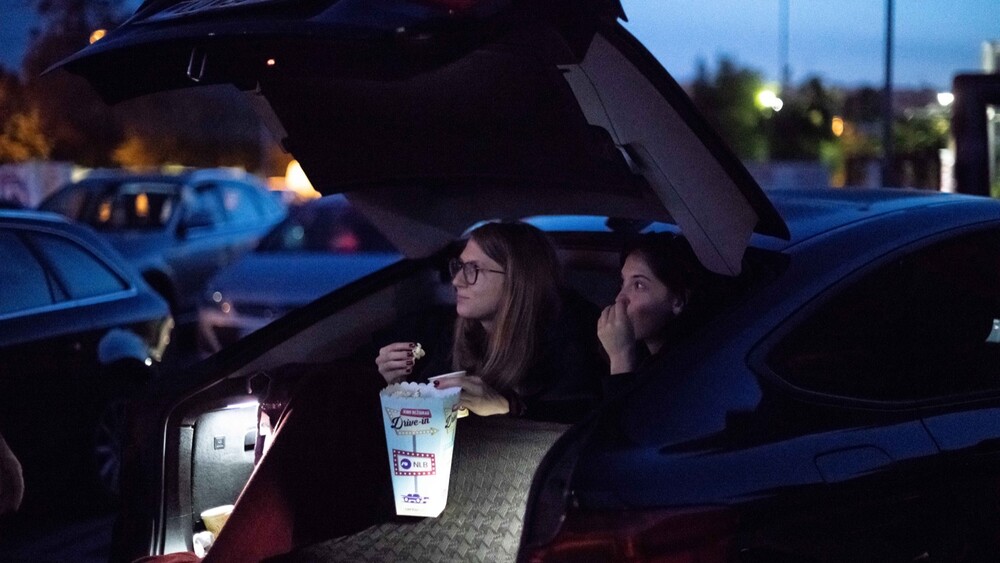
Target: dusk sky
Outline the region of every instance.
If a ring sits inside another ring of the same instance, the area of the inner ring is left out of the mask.
[[[781,0],[622,0],[630,21],[626,25],[681,83],[692,80],[700,60],[714,70],[721,55],[729,57],[740,66],[755,69],[772,82],[780,79],[779,7]],[[816,75],[829,85],[882,87],[884,76],[886,0],[788,0],[788,60],[793,84]],[[901,88],[929,87],[940,91],[949,90],[954,74],[980,71],[983,41],[1000,41],[1000,4],[995,0],[894,0],[894,84]],[[34,22],[30,0],[0,0],[0,65],[17,70]],[[140,0],[127,0],[133,8]]]

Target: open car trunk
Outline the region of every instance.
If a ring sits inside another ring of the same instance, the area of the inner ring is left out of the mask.
[[[346,561],[514,561],[517,556],[529,487],[538,463],[568,425],[502,417],[469,417],[459,422],[446,511],[439,518],[396,517],[378,400],[378,381],[371,386],[343,383],[356,372],[349,364],[337,363],[311,367],[312,373],[301,380],[286,410],[272,448],[261,461],[236,505],[255,507],[234,512],[205,561]]]
[[[205,528],[198,514],[211,507],[236,503],[236,510],[212,549],[209,560],[255,561],[278,555],[304,560],[342,557],[348,547],[361,552],[378,547],[368,558],[347,557],[338,560],[380,560],[381,545],[414,553],[416,560],[515,560],[531,482],[545,452],[570,425],[542,421],[496,417],[459,419],[447,509],[438,519],[395,517],[378,392],[383,384],[373,363],[377,341],[398,333],[406,322],[431,310],[454,310],[454,295],[440,273],[456,247],[426,259],[402,261],[293,312],[183,373],[161,380],[137,409],[138,419],[123,476],[124,511],[115,543],[115,561],[131,561],[140,556],[193,550],[192,536]],[[624,235],[609,231],[551,232],[566,270],[566,285],[591,304],[608,303],[617,291],[618,252]],[[269,452],[259,458],[256,409],[285,401],[286,392],[294,392]],[[430,350],[434,341],[422,332],[413,336]],[[428,534],[437,534],[452,541],[427,544]]]

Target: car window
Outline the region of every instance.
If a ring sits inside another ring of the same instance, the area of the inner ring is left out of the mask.
[[[37,251],[44,256],[45,261],[54,272],[70,299],[81,299],[111,294],[128,289],[128,284],[111,269],[91,253],[76,243],[62,237],[47,234],[33,233],[29,237]]]
[[[941,242],[896,259],[878,269],[836,296],[782,340],[768,357],[772,371],[795,386],[811,391],[875,401],[915,401],[988,390],[1000,390],[1000,233],[993,231],[961,236]]]
[[[335,254],[349,254],[357,252],[397,252],[393,245],[369,222],[359,213],[347,204],[339,205],[325,205],[307,204],[293,209],[288,217],[274,229],[261,242],[257,250],[264,252],[298,251],[325,252]]]
[[[8,230],[0,230],[0,256],[4,256],[0,263],[0,277],[3,281],[3,289],[0,293],[0,315],[52,304],[53,300],[50,288],[50,280],[41,264],[16,234]]]
[[[99,230],[157,230],[163,228],[170,220],[176,208],[177,190],[175,183],[138,181],[103,185],[96,189],[90,184],[83,184],[65,189],[43,205],[44,209],[57,212],[85,223]]]
[[[252,189],[244,185],[230,182],[220,185],[220,191],[226,215],[227,222],[240,225],[252,224],[262,219],[264,215],[261,199]]]
[[[96,214],[90,223],[116,229],[139,230],[154,229],[162,229],[170,219],[176,207],[176,186],[169,184],[163,184],[139,182],[130,182],[121,184],[116,193],[107,195],[96,208]]]
[[[197,227],[211,228],[211,225],[219,225],[224,222],[225,214],[223,203],[220,195],[219,186],[213,184],[199,186],[194,190],[192,195],[188,200],[188,207],[187,216],[189,219],[194,218],[198,219]],[[202,221],[209,221],[210,225],[201,224]]]
[[[86,211],[86,207],[89,199],[90,191],[78,186],[73,187],[67,187],[58,191],[49,199],[40,206],[41,209],[58,213],[77,220],[84,221]]]

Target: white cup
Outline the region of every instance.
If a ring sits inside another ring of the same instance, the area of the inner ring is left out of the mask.
[[[230,504],[228,505],[223,505],[211,508],[201,512],[201,517],[207,530],[211,532],[217,538],[219,533],[233,511],[234,505]]]

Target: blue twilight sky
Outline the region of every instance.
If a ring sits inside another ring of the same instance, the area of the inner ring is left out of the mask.
[[[788,60],[793,85],[815,75],[829,85],[881,87],[884,79],[886,0],[622,0],[630,21],[627,26],[682,84],[694,78],[699,59],[714,69],[720,56],[728,56],[739,65],[760,71],[768,81],[781,79],[780,3],[788,1]],[[954,74],[981,70],[983,41],[1000,41],[1000,3],[996,0],[894,0],[894,84],[898,87],[926,87],[948,91]],[[0,0],[0,66],[17,70],[34,22],[30,0]],[[128,5],[137,6],[140,0],[127,0]]]

